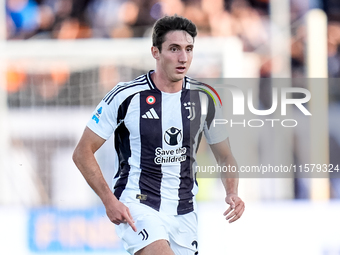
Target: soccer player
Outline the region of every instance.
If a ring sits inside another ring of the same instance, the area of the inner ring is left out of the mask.
[[[193,57],[194,39],[197,33],[195,25],[187,19],[175,15],[161,18],[155,24],[153,30],[151,53],[156,61],[156,68],[132,81],[119,83],[104,97],[95,110],[74,152],[73,160],[88,183],[102,200],[108,217],[114,223],[127,251],[131,254],[148,255],[198,254],[196,202],[195,197],[198,189],[195,177],[196,154],[203,132],[220,166],[237,166],[231,151],[227,134],[222,125],[213,125],[213,119],[221,118],[221,101],[215,90],[209,86],[198,82],[186,76]],[[95,159],[94,154],[113,133],[115,150],[115,173],[113,193],[107,184]],[[230,206],[224,213],[228,222],[233,222],[241,217],[245,207],[243,201],[237,196],[238,180],[235,176],[225,175],[221,177],[226,191],[226,202]]]

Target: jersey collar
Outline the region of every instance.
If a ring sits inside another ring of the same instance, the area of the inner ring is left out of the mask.
[[[154,89],[160,91],[156,86],[151,78],[151,74],[155,71],[154,70],[150,70],[147,74],[146,76],[147,78],[148,83],[151,89]],[[187,88],[188,85],[189,87],[189,83],[187,81],[187,77],[186,75],[183,79],[182,84],[182,90]]]

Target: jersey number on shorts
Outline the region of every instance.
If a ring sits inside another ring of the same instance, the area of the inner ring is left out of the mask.
[[[144,229],[138,233],[138,235],[142,235],[142,241],[147,240],[149,236],[149,235],[145,229]]]
[[[197,250],[198,247],[198,243],[195,239],[191,244],[193,247],[194,245]],[[198,255],[198,251],[196,251],[194,255]]]

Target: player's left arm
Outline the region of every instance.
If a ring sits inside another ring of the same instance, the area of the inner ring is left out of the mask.
[[[237,163],[231,151],[229,140],[229,138],[221,142],[215,144],[211,144],[210,146],[218,164],[222,167],[225,166],[225,169],[234,169],[234,171],[221,171],[221,179],[225,189],[226,193],[226,197],[225,199],[226,203],[230,205],[228,209],[224,213],[223,215],[226,216],[226,220],[229,220],[229,224],[239,219],[242,215],[245,209],[245,205],[241,198],[238,195],[238,184],[239,180],[238,175],[238,168]]]

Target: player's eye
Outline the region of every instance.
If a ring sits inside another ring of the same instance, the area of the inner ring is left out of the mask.
[[[194,49],[190,47],[186,49],[188,53],[189,52],[192,52],[193,50]]]
[[[176,52],[178,50],[177,47],[173,47],[170,49],[172,52]]]

